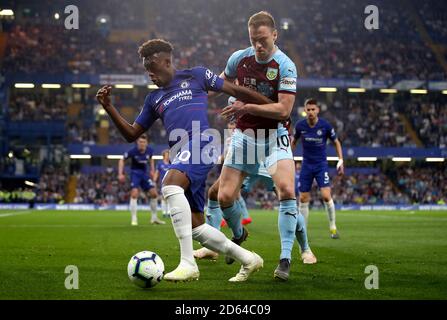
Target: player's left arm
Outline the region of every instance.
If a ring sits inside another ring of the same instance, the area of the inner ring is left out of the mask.
[[[239,100],[246,103],[250,103],[259,104],[263,106],[270,104],[273,102],[272,100],[254,90],[241,86],[235,84],[229,81],[225,80],[224,81],[221,91],[229,95],[234,97]]]
[[[341,143],[337,137],[333,142],[335,146],[337,156],[339,160],[338,160],[336,168],[339,175],[343,175],[344,173],[344,167],[343,154],[342,147]]]
[[[278,103],[261,104],[263,105],[249,103],[241,106],[242,112],[237,113],[236,116],[239,116],[246,113],[261,117],[273,119],[283,121],[289,119],[291,113],[294,105],[295,99],[295,94],[281,93],[278,96]],[[234,109],[238,108],[238,104],[242,104],[240,101],[236,101],[231,107]]]

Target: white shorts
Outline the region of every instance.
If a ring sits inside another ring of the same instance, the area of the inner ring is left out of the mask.
[[[224,161],[224,165],[246,173],[249,175],[261,175],[265,176],[266,171],[268,170],[267,174],[270,176],[269,172],[274,172],[274,167],[278,161],[286,159],[293,160],[293,156],[288,130],[280,123],[277,130],[272,129],[270,134],[267,138],[259,137],[255,138],[254,135],[237,129],[233,133],[229,149]]]

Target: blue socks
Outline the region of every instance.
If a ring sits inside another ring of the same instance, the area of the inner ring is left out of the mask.
[[[223,214],[218,201],[208,199],[208,210],[206,216],[207,220],[207,224],[217,229],[218,230],[220,230],[220,226]]]
[[[239,203],[242,209],[242,218],[245,219],[249,218],[249,215],[244,198],[241,195],[237,201],[239,202]]]
[[[300,213],[298,213],[297,218],[296,232],[295,232],[297,240],[300,246],[301,250],[301,252],[303,252],[309,249],[309,245],[308,242],[306,225],[304,216]]]
[[[231,229],[235,238],[240,238],[243,234],[243,230],[241,220],[241,215],[242,209],[240,204],[239,201],[235,201],[231,207],[225,208],[222,209],[223,215],[228,225]]]
[[[278,224],[281,241],[281,252],[280,259],[289,259],[291,262],[291,255],[294,242],[295,238],[295,233],[297,226],[297,217],[302,215],[298,214],[297,205],[296,200],[284,200],[280,202],[278,221]]]

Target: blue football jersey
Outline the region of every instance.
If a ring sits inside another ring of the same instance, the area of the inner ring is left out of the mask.
[[[170,163],[165,163],[164,161],[160,161],[157,165],[157,169],[159,173],[159,181],[161,182],[163,179],[166,173],[169,169],[170,165]]]
[[[294,137],[296,141],[301,138],[303,149],[303,163],[314,164],[326,163],[327,161],[326,147],[328,138],[333,141],[337,140],[337,136],[334,129],[328,122],[319,117],[318,121],[314,127],[310,127],[306,119],[299,121],[295,126],[295,130]]]
[[[168,86],[156,90],[152,92],[146,97],[143,108],[135,121],[145,129],[148,129],[157,119],[161,119],[167,132],[167,136],[170,137],[172,132],[175,140],[170,138],[169,147],[173,146],[184,137],[179,136],[179,131],[173,132],[175,129],[183,129],[180,131],[186,131],[190,139],[193,135],[193,122],[200,123],[200,133],[209,128],[207,112],[208,102],[208,91],[221,91],[224,81],[211,71],[203,67],[196,67],[192,69],[176,71],[174,78]]]
[[[135,170],[140,171],[146,173],[148,173],[148,168],[147,166],[153,154],[153,150],[149,147],[148,146],[144,152],[140,152],[137,147],[135,147],[128,151],[129,152],[124,153],[124,159],[126,160],[130,158],[131,160],[131,170]]]

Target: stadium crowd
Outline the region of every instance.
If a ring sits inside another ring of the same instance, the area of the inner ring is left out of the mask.
[[[183,0],[167,1],[157,1],[150,7],[155,21],[137,24],[138,18],[143,14],[138,5],[131,6],[132,0],[125,6],[120,2],[120,10],[115,9],[116,0],[107,0],[111,5],[105,5],[102,13],[110,19],[110,24],[99,24],[94,21],[83,21],[83,28],[74,32],[62,29],[63,19],[56,22],[50,16],[48,20],[39,19],[39,24],[28,19],[26,24],[11,26],[7,51],[2,67],[3,72],[50,73],[70,73],[81,74],[116,73],[137,74],[143,71],[137,53],[138,44],[144,39],[127,39],[113,40],[113,32],[137,27],[149,29],[151,37],[164,37],[176,45],[175,62],[180,69],[202,64],[220,73],[231,51],[250,46],[246,29],[246,18],[260,7],[270,11],[277,17],[281,29],[280,46],[299,62],[300,76],[314,78],[370,78],[383,80],[400,79],[443,80],[447,77],[431,49],[425,45],[415,26],[411,13],[415,6],[426,20],[427,29],[434,38],[445,39],[446,29],[441,16],[436,16],[433,8],[441,7],[440,12],[446,12],[445,3],[438,2],[428,10],[427,6],[407,2],[405,7],[394,1],[379,0],[374,3],[380,10],[380,26],[378,30],[367,30],[364,26],[364,10],[368,1],[342,0],[328,11],[325,1],[296,0],[292,2],[281,0],[273,2],[264,0],[255,2],[204,0],[189,1]],[[280,18],[289,20],[286,29]]]

